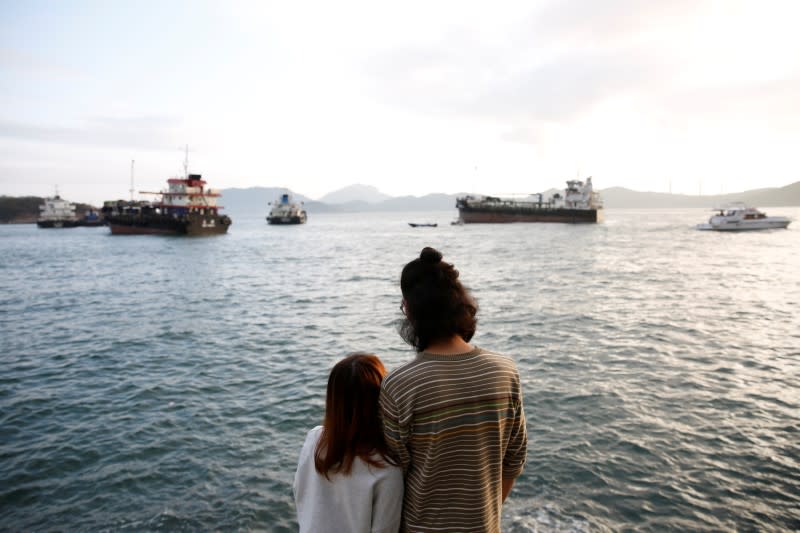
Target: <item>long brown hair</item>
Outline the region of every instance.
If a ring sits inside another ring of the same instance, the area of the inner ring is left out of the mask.
[[[330,372],[327,388],[325,416],[322,433],[315,449],[315,467],[318,472],[328,478],[330,473],[350,474],[356,456],[374,467],[385,467],[387,463],[394,464],[390,457],[384,440],[379,412],[378,400],[381,383],[386,373],[385,367],[376,355],[364,353],[354,353],[339,361]]]

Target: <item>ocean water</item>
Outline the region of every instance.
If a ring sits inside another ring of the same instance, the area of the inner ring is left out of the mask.
[[[397,334],[400,269],[426,245],[436,246],[455,264],[480,304],[479,327],[473,343],[514,356],[522,376],[530,442],[527,465],[504,508],[504,531],[788,531],[800,529],[800,208],[767,210],[795,218],[789,229],[728,235],[691,229],[710,215],[704,210],[607,210],[605,223],[597,225],[530,224],[449,226],[456,212],[311,215],[307,226],[267,227],[262,216],[236,216],[229,235],[204,238],[110,236],[106,228],[43,230],[30,226],[0,226],[0,531],[296,530],[291,486],[297,456],[306,431],[321,421],[327,372],[338,359],[355,349],[375,352],[392,368],[414,356]],[[438,228],[409,228],[408,222],[439,222]]]

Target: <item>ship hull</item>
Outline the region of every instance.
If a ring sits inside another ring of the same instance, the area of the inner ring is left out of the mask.
[[[80,221],[76,220],[41,220],[36,222],[39,228],[69,228],[76,227],[80,225]]]
[[[699,224],[696,228],[702,230],[725,231],[753,231],[773,229],[786,229],[790,223],[790,220],[785,220],[761,221],[755,221],[752,223],[747,223],[750,221],[737,222],[722,224]]]
[[[534,209],[515,208],[465,207],[459,207],[459,218],[465,223],[503,223],[526,222],[549,223],[597,223],[603,221],[603,209],[538,208]]]
[[[112,235],[183,235],[194,236],[217,235],[226,233],[231,223],[230,218],[226,216],[190,216],[176,217],[169,215],[114,215],[106,218]]]
[[[307,221],[305,216],[268,216],[266,220],[271,225],[286,225],[303,224]]]
[[[83,220],[79,221],[78,226],[85,227],[95,227],[104,226],[106,223],[102,220]]]

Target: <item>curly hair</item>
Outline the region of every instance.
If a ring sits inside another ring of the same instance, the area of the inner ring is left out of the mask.
[[[419,257],[406,264],[402,271],[400,283],[403,297],[403,311],[405,316],[398,328],[400,336],[418,352],[424,351],[431,343],[458,335],[467,343],[472,338],[476,330],[477,322],[476,316],[478,308],[477,304],[469,292],[459,280],[459,273],[452,264],[442,261],[442,253],[430,247],[424,247]]]

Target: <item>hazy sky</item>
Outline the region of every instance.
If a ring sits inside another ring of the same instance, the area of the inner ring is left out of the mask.
[[[184,144],[190,147],[190,170],[204,174],[212,187],[285,186],[314,198],[352,183],[370,184],[391,195],[437,192],[529,193],[562,186],[565,179],[593,175],[596,188],[620,186],[643,190],[714,194],[797,182],[800,139],[800,1],[571,0],[503,2],[346,2],[56,1],[0,0],[0,195],[50,195],[56,186],[70,200],[96,203],[129,195],[131,159],[135,159],[136,190],[160,190],[169,176],[181,173]]]

